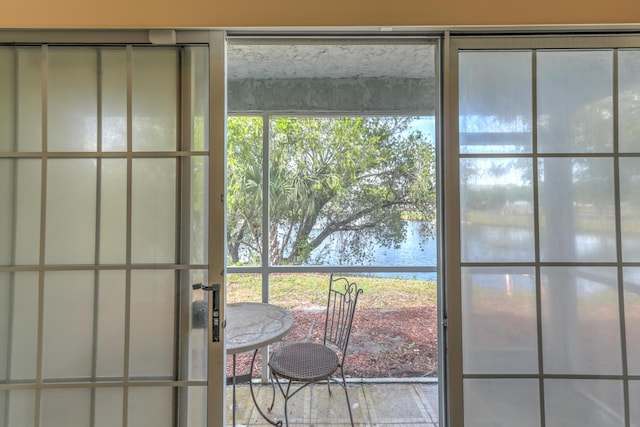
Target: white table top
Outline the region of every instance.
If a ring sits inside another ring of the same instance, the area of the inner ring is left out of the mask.
[[[226,322],[225,333],[227,354],[233,354],[242,353],[264,347],[281,339],[291,330],[294,320],[291,312],[271,304],[259,303],[234,303],[226,305],[225,312]]]

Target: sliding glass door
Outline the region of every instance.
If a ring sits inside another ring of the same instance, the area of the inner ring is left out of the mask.
[[[479,426],[639,426],[640,416],[637,407],[640,379],[636,357],[640,348],[635,329],[640,311],[638,283],[639,208],[634,189],[640,174],[640,133],[637,126],[640,109],[640,38],[515,38],[505,39],[459,38],[452,41],[452,76],[451,143],[447,147],[447,168],[455,191],[449,193],[448,242],[460,245],[448,260],[449,320],[450,336],[459,352],[452,359],[452,425]]]
[[[190,285],[207,280],[208,257],[209,121],[209,46],[163,47],[129,45],[89,46],[12,46],[0,47],[0,424],[13,427],[102,426],[206,426],[208,326],[192,309],[208,297]]]

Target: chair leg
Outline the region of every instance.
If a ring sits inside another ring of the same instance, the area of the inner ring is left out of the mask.
[[[268,409],[269,413],[270,412],[273,410],[275,403],[276,392],[275,383],[278,380],[274,378],[273,373],[270,373],[271,384],[272,388],[272,401],[270,406]]]
[[[344,389],[347,405],[350,419],[351,426],[353,427],[354,425],[353,417],[352,412],[350,401],[347,388],[346,381],[344,375],[344,374],[341,370],[342,384],[342,385]]]
[[[286,427],[290,426],[289,425],[288,418],[288,406],[289,396],[285,396],[284,403],[284,407],[285,423]]]
[[[344,388],[347,403],[350,420],[351,426],[353,427],[354,425],[350,401],[346,387]]]

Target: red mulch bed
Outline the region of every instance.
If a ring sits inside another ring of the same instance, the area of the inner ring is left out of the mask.
[[[349,350],[345,368],[345,376],[357,378],[388,378],[437,377],[438,348],[437,337],[437,312],[435,307],[416,307],[412,308],[359,310],[356,315],[349,345]],[[321,341],[324,324],[324,311],[310,309],[293,310],[295,321],[294,327],[284,341],[306,340]],[[249,369],[252,354],[237,355],[237,374],[246,373]],[[261,364],[258,356],[254,375],[258,375]],[[227,363],[227,373],[231,376],[231,356]]]

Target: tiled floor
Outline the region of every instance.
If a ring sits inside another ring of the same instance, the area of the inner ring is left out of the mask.
[[[438,427],[438,383],[398,383],[366,384],[348,384],[349,393],[355,426],[413,426]],[[326,384],[308,387],[292,398],[289,402],[289,427],[300,426],[344,426],[350,424],[343,390],[338,386],[332,385],[332,395],[329,396]],[[237,401],[236,426],[265,426],[269,425],[256,410],[247,384],[237,386]],[[253,386],[260,408],[266,408],[271,404],[272,390],[270,385]],[[275,419],[284,421],[283,402],[280,392],[276,390],[276,406],[269,415]],[[232,425],[232,395],[230,387],[227,394],[227,425]]]

